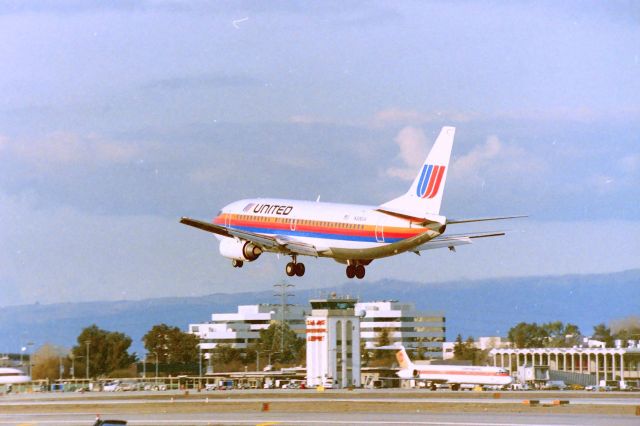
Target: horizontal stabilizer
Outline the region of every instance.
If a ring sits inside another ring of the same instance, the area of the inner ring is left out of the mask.
[[[460,219],[448,219],[446,223],[449,224],[455,224],[466,223],[479,222],[490,221],[503,220],[521,218],[529,217],[526,215],[514,215],[516,216],[494,217],[482,218]]]
[[[451,235],[438,237],[423,244],[415,248],[414,252],[442,248],[449,248],[451,249],[457,246],[471,244],[473,239],[504,236],[505,232],[481,232],[477,233]]]

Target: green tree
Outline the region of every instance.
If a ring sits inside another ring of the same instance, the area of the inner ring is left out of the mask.
[[[174,363],[179,363],[181,364],[198,362],[198,339],[195,335],[183,332],[177,327],[172,327],[164,324],[154,325],[142,338],[145,348],[149,354],[157,355],[159,363],[167,364]]]
[[[547,336],[544,343],[544,347],[571,347],[580,343],[580,332],[578,326],[568,323],[566,325],[559,321],[544,323],[541,327],[543,333]]]
[[[640,339],[640,317],[636,316],[630,316],[625,318],[613,320],[610,323],[612,335],[614,339],[627,340],[636,340]]]
[[[76,370],[76,377],[81,377],[81,372],[86,371],[87,353],[88,347],[89,359],[89,373],[90,377],[104,376],[115,370],[123,369],[127,368],[136,361],[136,355],[127,353],[132,341],[131,338],[120,332],[112,332],[101,329],[94,325],[83,329],[77,339],[78,345],[73,347],[72,352],[73,356],[76,360],[75,364]]]
[[[395,351],[391,350],[386,350],[382,349],[374,351],[374,358],[379,361],[373,366],[389,365],[395,358]],[[388,346],[392,344],[391,332],[390,328],[385,327],[378,331],[377,338],[377,347],[384,347]]]
[[[33,366],[31,372],[32,377],[34,380],[45,379],[52,381],[65,377],[69,370],[69,365],[68,350],[61,347],[49,344],[45,344],[36,351],[32,356],[32,362]]]
[[[273,321],[267,329],[260,330],[260,337],[256,349],[262,353],[268,353],[277,354],[277,358],[272,357],[272,359],[277,359],[282,363],[287,363],[300,361],[303,357],[306,343],[305,339],[298,338],[296,334],[287,324],[280,321]]]
[[[454,348],[454,359],[461,360],[471,361],[473,365],[482,365],[486,363],[487,359],[487,351],[484,351],[476,347],[474,339],[471,335],[463,343],[462,336],[458,334]]]
[[[614,338],[612,334],[611,329],[604,324],[605,323],[601,323],[593,327],[594,329],[592,339],[599,340],[605,342],[606,347],[614,347]]]
[[[517,348],[529,348],[544,347],[545,344],[549,336],[545,329],[539,326],[535,322],[531,324],[523,322],[521,322],[509,330],[508,337],[512,344]]]
[[[465,352],[466,348],[462,338],[461,333],[456,336],[454,347],[454,359],[464,359],[462,358],[466,355]]]

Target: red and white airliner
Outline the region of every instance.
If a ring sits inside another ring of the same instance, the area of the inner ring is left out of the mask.
[[[293,260],[286,265],[286,275],[291,276],[302,276],[305,272],[305,265],[298,261],[298,256],[328,257],[346,265],[346,274],[348,278],[356,277],[360,279],[365,276],[365,269],[373,260],[392,256],[407,252],[419,253],[424,250],[440,248],[455,250],[455,246],[472,243],[473,239],[505,235],[503,232],[443,235],[447,226],[451,224],[515,218],[520,216],[457,220],[451,220],[439,214],[455,132],[455,127],[443,127],[435,143],[409,189],[404,195],[377,206],[357,205],[268,198],[247,199],[234,202],[225,206],[211,222],[202,221],[184,217],[179,222],[216,234],[220,242],[220,255],[231,259],[233,267],[242,267],[245,262],[255,261],[264,251],[290,256]]]
[[[488,385],[503,386],[511,384],[513,380],[507,369],[498,367],[478,366],[440,365],[416,365],[410,359],[403,346],[390,346],[386,347],[380,347],[376,349],[396,349],[396,358],[401,369],[397,374],[402,379],[409,379],[423,381],[434,391],[438,384],[446,384],[450,385],[452,390],[459,390],[461,385]]]
[[[0,367],[0,385],[9,385],[13,384],[26,383],[31,381],[31,377],[27,375],[22,371],[16,368],[12,368]]]

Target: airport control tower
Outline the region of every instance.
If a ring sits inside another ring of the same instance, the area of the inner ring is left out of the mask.
[[[360,387],[360,319],[355,310],[357,299],[333,297],[328,299],[319,299],[310,301],[312,309],[311,316],[306,317],[306,329],[307,345],[306,349],[307,371],[307,386],[311,387],[320,386],[342,388],[351,386]]]

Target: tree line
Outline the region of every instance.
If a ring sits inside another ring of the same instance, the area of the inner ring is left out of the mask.
[[[129,353],[132,339],[124,333],[104,330],[94,324],[83,329],[77,338],[77,343],[70,350],[46,343],[34,353],[30,362],[33,366],[32,375],[34,379],[48,379],[53,380],[62,378],[131,377],[137,374],[135,363],[141,361],[150,364],[173,365],[175,372],[203,361],[198,346],[199,340],[195,335],[183,332],[178,328],[163,324],[154,325],[142,338],[147,355],[141,358],[135,353]],[[259,339],[242,350],[223,344],[218,344],[212,352],[212,361],[217,371],[239,371],[250,365],[254,367],[266,366],[269,361],[278,366],[299,365],[305,363],[305,340],[297,337],[296,333],[285,324],[275,320],[268,328],[260,331]],[[577,325],[556,321],[541,324],[521,322],[509,329],[508,338],[513,348],[554,347],[572,347],[582,343],[583,336]],[[605,343],[606,347],[613,347],[615,340],[640,340],[640,317],[631,317],[611,321],[609,327],[603,323],[594,326],[591,338]],[[488,350],[480,350],[475,346],[473,336],[465,340],[458,334],[454,347],[454,359],[471,361],[475,366],[487,363]],[[391,351],[376,351],[372,354],[361,347],[362,363],[373,365],[387,365],[394,360]],[[388,330],[383,330],[378,337],[380,347],[392,344]]]
[[[140,357],[135,352],[130,353],[132,339],[124,333],[105,330],[94,324],[83,329],[77,337],[76,344],[69,350],[59,346],[45,344],[34,353],[30,361],[33,367],[31,373],[33,379],[47,379],[52,380],[73,378],[122,377],[132,377],[137,375],[137,362],[167,366],[172,366],[171,371],[179,373],[190,371],[202,361],[198,337],[166,324],[154,325],[142,338],[147,355]],[[288,365],[301,362],[304,358],[305,340],[298,337],[287,325],[279,322],[274,322],[266,329],[260,331],[260,338],[246,350],[240,350],[225,344],[218,344],[212,355],[217,371],[235,371],[243,369],[247,364],[266,365],[267,360],[271,360],[281,365]]]
[[[571,347],[582,345],[584,337],[577,325],[569,323],[565,324],[559,320],[542,324],[521,322],[510,328],[507,337],[512,347],[517,348]],[[611,321],[610,327],[603,323],[594,326],[590,338],[604,343],[606,347],[613,347],[616,340],[640,340],[640,317],[632,316],[625,318]],[[469,336],[464,342],[462,336],[458,334],[454,348],[454,359],[470,361],[475,365],[481,365],[487,362],[489,349],[481,350],[475,346],[473,337]]]

